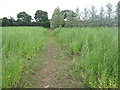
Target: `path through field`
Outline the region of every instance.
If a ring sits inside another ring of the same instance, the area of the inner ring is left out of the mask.
[[[32,78],[34,82],[34,87],[37,88],[58,88],[73,87],[73,88],[76,87],[80,87],[80,85],[82,85],[80,80],[74,80],[69,77],[69,70],[68,68],[72,61],[72,59],[68,56],[65,54],[64,50],[60,48],[60,46],[57,42],[57,41],[54,37],[53,38],[51,34],[53,33],[52,30],[49,30],[49,36],[48,41],[46,47],[45,53],[43,58],[44,62],[42,66],[38,68],[38,70],[34,76],[33,77],[35,78]]]

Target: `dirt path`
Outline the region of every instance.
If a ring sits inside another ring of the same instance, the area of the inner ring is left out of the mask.
[[[50,35],[48,40],[44,56],[43,61],[44,59],[44,62],[42,66],[40,67],[36,73],[36,74],[33,79],[34,79],[34,87],[37,88],[58,88],[73,87],[71,88],[75,87],[79,87],[80,83],[81,82],[77,80],[71,80],[69,76],[67,67],[69,66],[72,61],[67,55],[66,57],[64,50],[61,49],[59,44],[57,42],[54,37],[51,36],[52,32],[53,33],[50,29],[49,31],[49,35]]]
[[[37,78],[36,82],[37,80],[37,85],[34,87],[41,88],[56,87],[64,87],[63,83],[58,82],[58,77],[60,73],[60,71],[68,65],[69,65],[71,61],[70,60],[69,58],[64,55],[64,53],[59,46],[58,43],[56,43],[53,37],[50,37],[48,41],[47,46],[45,53],[44,60],[45,60],[43,66],[38,72],[36,75],[36,80]],[[61,79],[63,78],[62,76]]]

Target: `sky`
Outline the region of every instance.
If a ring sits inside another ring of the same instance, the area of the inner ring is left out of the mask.
[[[113,9],[115,9],[115,5],[117,5],[117,2],[120,0],[3,0],[1,1],[0,2],[0,9],[1,13],[0,14],[0,18],[7,17],[11,16],[16,19],[17,18],[17,14],[20,12],[24,11],[28,14],[32,16],[33,19],[34,17],[34,15],[37,10],[41,10],[49,12],[48,13],[48,18],[50,19],[53,13],[54,10],[57,6],[61,9],[59,10],[64,10],[69,9],[75,11],[78,6],[79,9],[81,13],[85,7],[89,9],[91,9],[89,8],[93,5],[95,6],[98,11],[101,6],[105,7],[108,2],[112,3],[113,5]]]

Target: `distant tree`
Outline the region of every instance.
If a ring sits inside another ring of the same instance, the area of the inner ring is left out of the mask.
[[[21,12],[17,14],[17,24],[21,26],[24,26],[32,24],[31,23],[32,17],[25,12]]]
[[[2,26],[2,18],[0,18],[0,26]]]
[[[67,17],[67,13],[68,15],[69,10],[62,10],[61,13],[64,19],[68,18]]]
[[[67,16],[67,21],[65,23],[65,27],[73,27],[74,25],[74,19],[72,11],[70,10]]]
[[[82,17],[83,21],[82,19],[83,23],[84,28],[85,27],[89,26],[89,19],[90,15],[89,17],[90,14],[88,10],[86,9],[88,8],[84,8],[84,11],[82,13],[83,16]]]
[[[107,26],[111,27],[112,25],[112,15],[113,13],[112,8],[112,4],[110,2],[106,5],[107,9],[107,15],[106,19],[107,23]]]
[[[8,21],[7,17],[3,17],[5,18],[2,18],[2,26],[8,26],[9,24],[9,19]]]
[[[17,19],[20,21],[27,22],[31,22],[32,18],[32,17],[25,12],[21,12],[17,14]]]
[[[97,13],[97,9],[96,11],[95,6],[92,6],[91,8],[90,15],[91,13],[90,21],[91,25],[89,26],[94,27],[96,26],[98,22],[97,21],[97,16],[98,18]]]
[[[105,27],[105,12],[103,7],[100,8],[99,19],[99,25],[100,27],[103,26]]]
[[[120,29],[120,0],[118,3],[117,13],[118,11],[118,26]]]
[[[67,17],[69,12],[72,11],[72,17],[75,18],[76,16],[75,12],[71,10],[62,10],[61,13],[64,19],[64,22],[68,21],[67,20]],[[65,22],[64,24],[63,26],[65,26]]]
[[[5,18],[2,18],[2,26],[14,26],[15,22],[14,18],[12,17],[11,16],[9,20],[7,17],[3,17]]]
[[[84,7],[84,13],[83,11],[84,17],[83,18],[84,20],[88,20],[89,18],[89,12],[86,7],[85,9]]]
[[[79,8],[77,6],[74,19],[74,23],[73,27],[81,27],[81,23],[80,18]]]
[[[113,20],[114,24],[113,26],[118,26],[118,12],[119,8],[118,10],[118,5],[116,5],[116,10],[114,12],[115,15]]]
[[[35,17],[34,17],[37,23],[39,20],[39,22],[43,22],[48,20],[48,13],[46,11],[38,10],[37,10],[35,14]]]
[[[58,6],[54,11],[52,17],[50,21],[50,27],[53,29],[57,28],[61,26],[63,26],[64,22],[64,20],[59,8]]]
[[[50,20],[45,20],[47,21],[41,22],[41,26],[46,27],[50,27]]]
[[[38,26],[49,27],[50,27],[50,24],[48,18],[48,13],[46,11],[38,10],[37,10],[34,17]]]
[[[72,13],[72,17],[75,17],[75,12],[71,10],[62,10],[61,13],[64,19],[68,19],[67,18],[69,11],[72,11],[73,15]]]

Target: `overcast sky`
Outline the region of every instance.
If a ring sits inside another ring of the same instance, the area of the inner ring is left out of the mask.
[[[78,6],[80,10],[80,12],[83,11],[83,8],[87,7],[89,10],[91,6],[94,5],[96,6],[96,9],[100,10],[98,9],[102,6],[104,6],[109,2],[113,4],[113,6],[114,8],[116,4],[117,6],[117,2],[120,0],[3,0],[1,1],[0,2],[0,18],[5,17],[11,16],[15,18],[16,20],[16,15],[20,12],[24,11],[30,15],[33,17],[31,18],[33,18],[36,11],[36,10],[40,10],[47,11],[48,13],[48,17],[51,18],[53,12],[56,7],[59,6],[61,10],[70,9],[74,11],[75,11]]]

